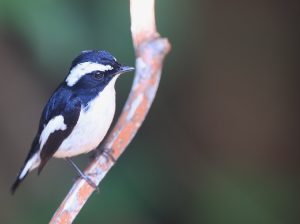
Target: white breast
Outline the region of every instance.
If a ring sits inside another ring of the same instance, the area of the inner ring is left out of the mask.
[[[115,111],[115,92],[114,85],[118,75],[116,75],[105,88],[89,105],[89,109],[85,112],[82,108],[77,124],[70,135],[64,140],[59,148],[54,155],[54,157],[70,157],[75,156],[79,154],[86,153],[92,150],[98,146],[105,136],[112,122]]]

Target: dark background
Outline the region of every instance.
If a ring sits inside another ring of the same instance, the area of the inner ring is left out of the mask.
[[[299,66],[300,12],[299,1],[271,1],[263,0],[241,1],[221,1],[165,0],[156,2],[156,19],[158,31],[164,37],[168,37],[173,49],[166,59],[161,81],[155,101],[144,123],[133,141],[100,185],[100,194],[93,194],[73,223],[136,223],[271,224],[300,224],[299,131],[300,122],[299,91]],[[72,60],[83,50],[105,50],[110,52],[123,64],[133,67],[135,58],[132,44],[130,28],[129,1],[117,0],[105,1],[81,0],[0,0],[0,210],[0,223],[48,223],[72,185],[72,179],[78,174],[64,159],[51,159],[38,178],[36,170],[30,173],[12,197],[9,190],[24,161],[36,132],[42,109],[57,86],[66,76]],[[116,82],[118,116],[129,93],[134,73],[127,73]],[[82,170],[86,167],[89,155],[81,155],[74,159]]]

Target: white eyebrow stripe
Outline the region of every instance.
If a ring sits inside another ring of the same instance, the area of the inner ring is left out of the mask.
[[[66,80],[68,86],[72,86],[77,83],[80,78],[84,75],[91,72],[99,70],[100,71],[106,71],[114,69],[109,65],[105,65],[92,62],[83,62],[85,63],[81,63],[74,67],[70,72]]]

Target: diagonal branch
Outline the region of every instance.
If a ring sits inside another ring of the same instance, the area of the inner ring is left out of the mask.
[[[164,59],[171,47],[167,39],[160,38],[160,36],[156,31],[154,11],[154,0],[130,0],[131,26],[131,30],[136,56],[136,72],[131,91],[121,114],[116,124],[104,143],[104,148],[114,149],[113,158],[118,159],[135,135],[144,120],[151,105],[154,99],[160,79]],[[85,180],[79,179],[73,186],[68,194],[54,215],[50,223],[61,224],[72,223],[75,218],[87,200],[94,190]],[[105,157],[95,155],[92,161],[85,170],[84,173],[96,173],[91,179],[98,185],[113,165],[113,161],[109,160],[107,161]]]

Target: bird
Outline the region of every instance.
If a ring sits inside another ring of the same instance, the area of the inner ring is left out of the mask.
[[[120,74],[134,70],[133,67],[124,66],[117,61],[116,58],[106,51],[98,51],[90,50],[84,51],[72,61],[68,76],[64,80],[57,88],[42,111],[37,133],[32,143],[31,148],[19,173],[11,188],[11,193],[14,194],[19,185],[29,172],[38,167],[38,176],[47,162],[51,157],[64,158],[68,160],[77,171],[79,175],[95,188],[99,190],[97,186],[85,175],[78,169],[70,157],[89,152],[93,150],[98,146],[105,136],[112,122],[115,111],[115,83]]]

